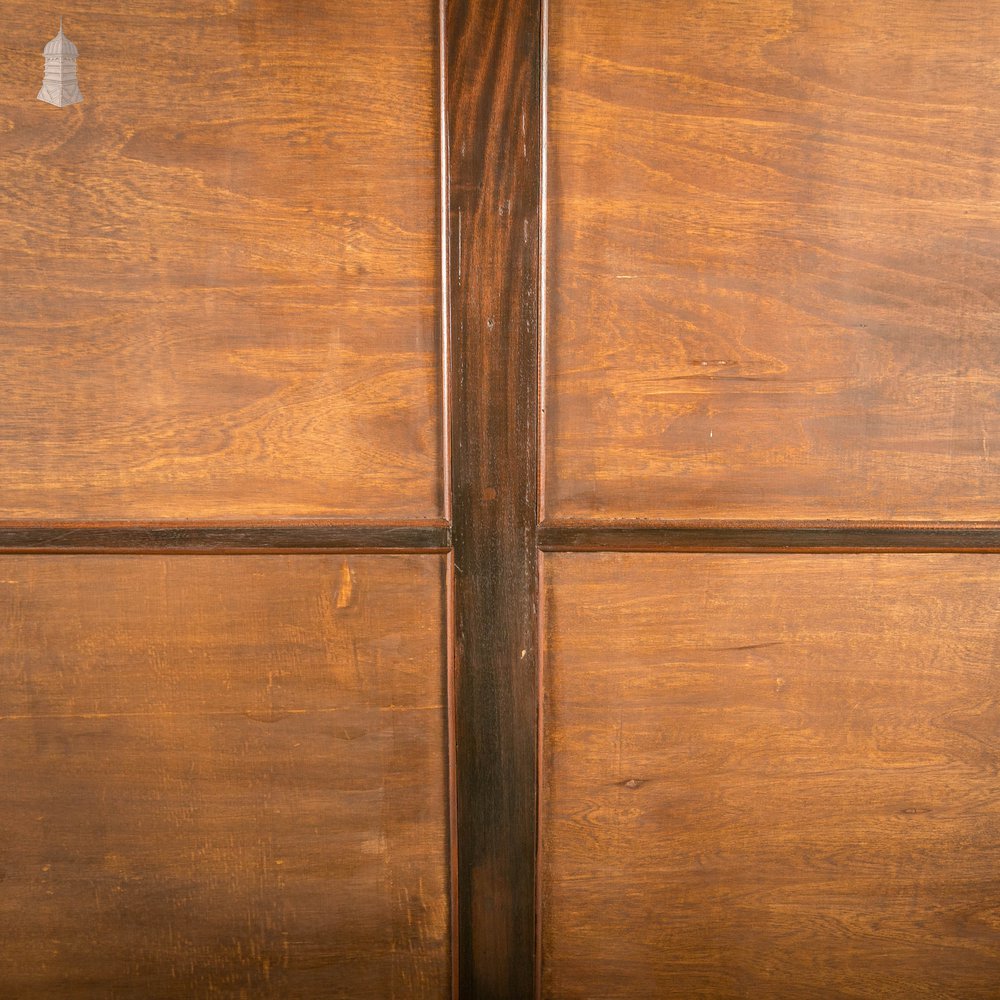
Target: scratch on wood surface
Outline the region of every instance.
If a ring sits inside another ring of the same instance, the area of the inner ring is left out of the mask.
[[[784,645],[784,640],[773,640],[771,641],[766,641],[733,646],[713,647],[711,651],[717,652],[740,651],[746,651],[776,646]]]
[[[342,565],[340,575],[340,582],[336,599],[336,609],[345,609],[350,606],[353,590],[352,572],[346,558]]]

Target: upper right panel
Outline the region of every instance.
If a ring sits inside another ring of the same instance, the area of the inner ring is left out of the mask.
[[[1000,508],[1000,0],[588,0],[551,0],[549,25],[545,493],[548,519],[732,519],[991,520]]]

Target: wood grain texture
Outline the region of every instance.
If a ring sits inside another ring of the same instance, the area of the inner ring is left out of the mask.
[[[92,518],[439,517],[443,515],[439,233],[437,8],[433,0],[221,3],[195,4],[167,0],[120,5],[76,0],[48,9],[28,0],[4,3],[0,66],[0,302],[0,517]],[[41,48],[57,29],[59,13],[78,49],[83,104],[60,110],[35,100],[43,67]]]
[[[0,558],[0,940],[0,992],[5,998],[370,997],[444,997],[449,995],[447,791],[443,575],[445,559],[435,556],[141,556],[11,556]]]
[[[452,448],[458,856],[459,986],[462,997],[499,1000],[530,996],[533,990],[535,929],[537,651],[536,646],[537,574],[536,570],[538,349],[541,0],[452,0],[446,4],[446,60],[449,155],[449,299],[452,348]]]
[[[756,997],[781,998],[994,998],[1000,977],[1000,673],[998,666],[1000,572],[992,558],[966,555],[565,555],[546,555],[546,637],[542,870],[545,997]]]
[[[570,519],[717,518],[995,519],[1000,467],[1000,342],[996,335],[1000,281],[1000,64],[1000,2],[906,0],[761,0],[622,0],[552,0],[549,62],[547,514]]]

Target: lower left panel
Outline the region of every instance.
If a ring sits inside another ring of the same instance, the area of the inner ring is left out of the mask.
[[[197,997],[447,997],[451,978],[445,557],[434,555],[146,555],[36,555],[0,557],[0,995],[6,998],[64,997],[153,998]]]

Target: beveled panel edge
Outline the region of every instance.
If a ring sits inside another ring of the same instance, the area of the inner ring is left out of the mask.
[[[98,522],[78,521],[0,521],[0,554],[166,553],[242,554],[269,552],[326,552],[349,551],[361,553],[446,553],[452,544],[450,526],[444,521],[382,522],[349,522],[295,520],[253,523],[200,521]]]
[[[455,575],[452,525],[454,520],[453,490],[452,415],[454,385],[452,368],[454,363],[451,328],[450,275],[450,169],[447,0],[436,0],[435,53],[437,113],[438,244],[437,265],[439,269],[437,293],[438,345],[441,368],[439,373],[441,462],[439,470],[443,520],[437,530],[443,530],[445,539],[443,591],[447,776],[447,815],[449,997],[453,1000],[459,998],[459,946],[461,938],[459,908],[459,833],[458,812],[456,664],[455,597]]]
[[[539,528],[547,521],[547,501],[546,490],[548,459],[547,403],[548,399],[548,346],[550,333],[548,292],[549,188],[549,82],[550,0],[540,0],[540,51],[538,119],[538,163],[539,185],[538,224],[538,319],[536,420],[536,488]],[[541,998],[540,950],[536,959],[536,997]]]
[[[536,468],[537,524],[535,534],[536,572],[535,640],[537,648],[536,680],[535,758],[534,949],[532,1000],[543,1000],[543,942],[544,896],[542,880],[544,845],[544,738],[546,678],[546,648],[549,627],[546,612],[546,551],[542,535],[547,521],[546,485],[548,462],[548,433],[547,429],[549,309],[548,293],[549,177],[550,0],[540,0],[540,60],[538,142],[539,199],[538,216],[538,326],[536,416]]]
[[[539,526],[539,547],[545,551],[696,552],[945,552],[1000,553],[1000,522],[760,521],[705,521],[666,522],[592,522],[546,521]]]
[[[447,26],[447,0],[436,0],[435,56],[437,117],[437,169],[438,252],[436,258],[438,270],[436,296],[438,355],[440,366],[438,385],[440,396],[439,416],[440,420],[439,433],[440,460],[438,471],[442,520],[450,526],[453,521],[452,448],[452,353],[450,283],[450,184]],[[452,994],[457,997],[457,973],[453,967]]]

